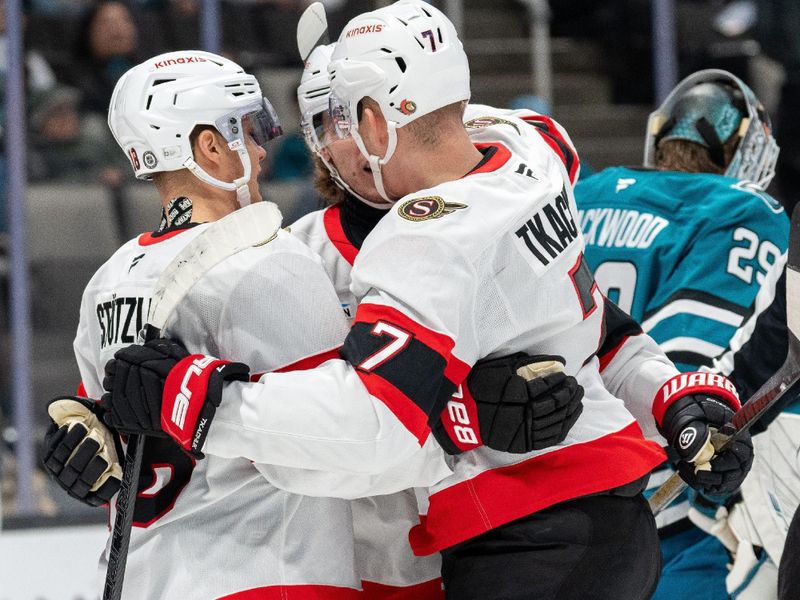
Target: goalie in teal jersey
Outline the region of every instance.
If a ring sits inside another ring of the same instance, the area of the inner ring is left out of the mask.
[[[727,347],[730,338],[746,316],[768,269],[787,248],[788,219],[781,205],[765,192],[774,174],[779,149],[772,136],[769,118],[750,88],[734,75],[718,69],[697,72],[680,83],[649,119],[643,168],[610,167],[576,185],[580,222],[586,241],[586,257],[602,290],[638,321],[682,371],[691,371],[707,365]],[[684,495],[658,516],[663,556],[662,578],[654,598],[662,600],[690,597],[706,600],[728,599],[725,582],[729,557],[721,544],[688,521],[689,499]],[[653,473],[649,484],[654,490],[670,473],[666,467]]]

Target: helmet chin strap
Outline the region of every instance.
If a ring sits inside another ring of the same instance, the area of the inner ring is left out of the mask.
[[[352,133],[354,140],[362,155],[368,160],[371,170],[376,189],[381,197],[389,203],[394,204],[399,199],[391,199],[386,192],[384,187],[381,169],[382,165],[387,164],[392,157],[396,149],[397,142],[396,123],[387,120],[388,145],[386,152],[383,158],[370,154],[366,148],[357,128],[353,128]]]
[[[368,206],[379,209],[388,209],[387,205],[383,203],[378,203],[365,198],[353,190],[352,187],[343,180],[335,166],[328,161],[318,149],[312,147],[312,151],[317,156],[326,168],[335,184],[341,189],[343,190]]]
[[[235,149],[243,166],[243,176],[234,180],[233,182],[224,182],[210,175],[196,163],[194,159],[190,157],[184,163],[184,167],[188,169],[192,174],[202,181],[217,188],[230,191],[235,191],[240,208],[251,204],[251,197],[248,185],[252,171],[249,157],[246,148],[240,141],[237,148],[237,141],[229,143],[229,147],[234,146],[231,150]]]

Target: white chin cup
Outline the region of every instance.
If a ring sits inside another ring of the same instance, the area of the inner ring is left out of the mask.
[[[393,205],[399,198],[392,199],[388,195],[384,187],[381,168],[390,161],[395,152],[397,144],[397,124],[392,121],[387,121],[388,144],[386,152],[383,158],[370,154],[367,149],[361,137],[357,126],[352,128],[351,134],[362,155],[368,160],[377,192],[385,200]]]
[[[241,208],[251,203],[251,197],[248,185],[252,171],[249,157],[243,142],[236,150],[243,167],[243,176],[231,182],[224,182],[210,175],[195,162],[193,158],[187,159],[184,165],[195,176],[202,181],[217,188],[236,192],[238,202]],[[237,146],[236,141],[228,145],[232,145]]]

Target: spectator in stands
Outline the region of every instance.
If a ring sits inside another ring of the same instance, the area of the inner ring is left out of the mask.
[[[800,124],[796,117],[797,109],[800,105],[800,35],[800,4],[795,0],[759,0],[757,34],[763,49],[769,56],[781,63],[786,73],[776,120],[776,139],[781,148],[777,169],[777,181],[779,185],[781,200],[789,213],[799,199],[800,191]]]
[[[52,90],[32,95],[29,112],[29,157],[28,162],[29,176],[32,181],[65,181],[84,182],[99,181],[111,186],[119,185],[122,179],[120,160],[116,160],[118,152],[114,152],[113,141],[104,129],[97,132],[97,125],[90,119],[82,119],[78,111],[80,93],[72,88],[60,86]]]
[[[138,32],[131,10],[120,0],[98,0],[83,20],[74,57],[73,71],[69,78],[70,84],[83,92],[81,110],[106,114],[113,89],[120,76],[140,61],[138,55]]]
[[[33,50],[26,50],[25,55],[25,74],[29,93],[42,91],[53,87],[56,83],[56,78],[51,68],[42,55]],[[0,84],[5,88],[5,78],[8,62],[8,55],[6,27],[5,0],[0,0]],[[23,29],[26,23],[23,19]]]
[[[6,104],[5,97],[8,62],[8,48],[6,30],[6,21],[5,0],[0,0],[0,233],[5,232],[7,227],[5,204],[6,161],[3,130],[6,120]],[[45,93],[56,85],[56,78],[49,64],[38,52],[31,50],[25,51],[24,73],[27,94]],[[23,17],[23,28],[27,25]]]

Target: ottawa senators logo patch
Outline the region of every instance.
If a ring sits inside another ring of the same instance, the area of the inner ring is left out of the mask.
[[[501,118],[490,116],[483,116],[474,118],[464,123],[465,128],[468,130],[482,129],[490,126],[502,124],[511,125],[517,132],[519,135],[519,129],[516,123]]]
[[[405,115],[410,115],[416,112],[417,108],[416,104],[413,100],[405,99],[400,103],[398,110]]]
[[[457,210],[467,208],[467,205],[450,202],[445,202],[444,199],[438,196],[425,197],[412,199],[405,202],[399,206],[398,211],[399,215],[403,218],[410,221],[421,221],[440,218]]]

